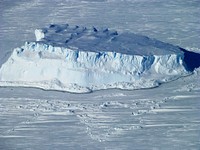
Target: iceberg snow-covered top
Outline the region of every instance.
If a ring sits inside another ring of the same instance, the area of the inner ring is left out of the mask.
[[[69,26],[68,24],[56,25],[58,24],[53,24],[48,27],[40,29],[35,29],[36,40],[37,42],[58,47],[63,47],[81,51],[100,52],[114,52],[123,54],[134,55],[148,56],[149,55],[160,55],[175,54],[179,54],[183,52],[179,48],[179,47],[153,39],[151,39],[145,36],[139,35],[132,33],[119,33],[115,31],[107,29],[98,29],[94,27],[90,28],[75,26]]]

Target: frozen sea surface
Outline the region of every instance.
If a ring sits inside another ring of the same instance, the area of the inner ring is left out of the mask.
[[[110,27],[116,30],[129,31],[145,35],[151,38],[153,38],[182,47],[186,49],[198,51],[200,47],[199,43],[200,35],[200,22],[199,18],[200,14],[200,4],[198,0],[185,1],[179,0],[168,0],[167,2],[162,0],[132,0],[134,1],[126,0],[121,1],[115,0],[101,0],[97,1],[75,0],[66,0],[52,1],[49,4],[49,1],[34,0],[28,1],[24,0],[10,1],[12,0],[4,1],[4,0],[0,2],[0,15],[1,21],[0,28],[1,32],[0,37],[0,49],[1,53],[0,60],[5,61],[13,48],[20,46],[26,41],[30,41],[34,39],[33,33],[35,29],[46,26],[50,23],[68,23],[72,25]]]
[[[56,149],[111,149],[115,150],[130,149],[139,149],[143,150],[150,149],[157,149],[168,150],[172,149],[181,150],[187,150],[189,149],[198,150],[200,146],[200,115],[200,102],[199,72],[191,76],[174,81],[154,89],[129,91],[117,90],[107,90],[99,91],[88,94],[73,94],[50,91],[45,91],[29,88],[1,88],[0,93],[0,116],[1,120],[0,125],[0,148],[3,149]]]
[[[198,150],[200,146],[200,118],[198,114],[200,114],[200,98],[199,73],[192,76],[175,81],[154,89],[133,91],[109,90],[99,91],[89,94],[72,94],[57,92],[49,92],[36,89],[18,88],[0,88],[0,149],[99,149],[164,149],[168,150],[175,149],[180,150],[189,149]],[[44,27],[50,23],[68,23],[72,25],[110,27],[115,30],[128,31],[140,34],[182,47],[186,49],[199,52],[200,25],[200,4],[198,0],[183,1],[181,0],[171,0],[167,1],[159,0],[120,0],[100,0],[96,1],[92,0],[69,0],[67,1],[61,0],[53,2],[37,0],[28,1],[24,0],[1,0],[0,5],[0,65],[4,63],[10,55],[13,49],[20,46],[26,41],[31,41],[35,39],[33,33],[36,28]]]

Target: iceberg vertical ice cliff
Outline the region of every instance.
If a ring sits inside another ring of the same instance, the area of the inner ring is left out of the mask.
[[[95,90],[111,88],[130,89],[135,89],[156,87],[161,83],[173,80],[188,74],[184,60],[184,52],[178,47],[153,39],[143,36],[130,33],[120,33],[106,29],[87,28],[76,26],[69,26],[68,24],[58,25],[51,24],[49,27],[35,30],[36,41],[32,42],[27,42],[20,48],[16,48],[6,63],[1,66],[0,73],[0,86],[15,86],[38,87],[38,88],[74,92],[88,92]]]

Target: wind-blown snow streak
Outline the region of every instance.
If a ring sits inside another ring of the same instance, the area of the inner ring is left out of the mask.
[[[178,47],[168,44],[143,36],[130,33],[119,33],[105,29],[100,30],[93,27],[89,29],[77,26],[71,27],[67,25],[50,25],[49,28],[40,29],[35,31],[36,37],[36,42],[26,42],[24,46],[15,49],[10,57],[0,70],[0,86],[17,86],[36,87],[50,90],[59,90],[73,92],[89,92],[93,90],[112,88],[129,89],[135,89],[156,87],[161,83],[173,80],[189,73],[184,66],[184,54]]]

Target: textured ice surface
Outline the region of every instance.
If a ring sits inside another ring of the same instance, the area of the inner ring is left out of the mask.
[[[0,74],[1,86],[24,86],[37,87],[45,89],[58,90],[74,92],[89,92],[93,90],[112,88],[129,89],[135,89],[155,87],[164,82],[170,81],[185,75],[189,74],[184,65],[184,52],[178,47],[153,39],[143,36],[130,33],[119,33],[116,31],[111,31],[108,29],[98,29],[94,27],[88,28],[76,26],[69,26],[68,24],[58,25],[52,24],[49,27],[35,30],[36,40],[35,42],[26,42],[23,47],[14,49],[13,53],[6,63],[1,67]]]
[[[114,30],[109,30],[108,28],[104,28],[98,29],[94,27],[89,28],[76,26],[70,26],[67,24],[58,25],[56,24],[51,24],[49,27],[41,29],[36,29],[35,31],[36,41],[44,43],[48,45],[53,45],[59,47],[63,47],[72,48],[76,50],[84,51],[101,52],[113,52],[131,55],[159,55],[174,54],[181,53],[180,49],[170,44],[164,43],[155,39],[151,39],[145,36],[139,35],[132,33],[119,33]]]
[[[145,150],[199,150],[200,144],[200,85],[200,72],[187,77],[176,80],[154,89],[129,91],[125,90],[103,90],[87,94],[72,94],[64,92],[49,91],[45,91],[33,88],[4,88],[0,87],[0,150],[14,150],[33,149],[37,150],[52,149],[57,149],[61,150],[72,149],[77,150],[81,149],[98,150],[106,149],[113,150],[126,150],[130,149]],[[1,0],[0,5],[0,66],[8,59],[14,47],[18,47],[24,43],[24,41],[29,41],[34,39],[34,30],[50,23],[63,23],[67,22],[74,25],[82,25],[86,27],[96,25],[104,27],[110,27],[119,31],[129,31],[141,34],[158,39],[165,42],[177,45],[188,50],[195,50],[200,52],[200,30],[199,26],[200,22],[200,4],[198,0],[169,0],[167,1],[159,0],[66,0],[52,1],[46,0]],[[194,60],[188,54],[188,60]],[[200,58],[195,61],[199,62]]]

